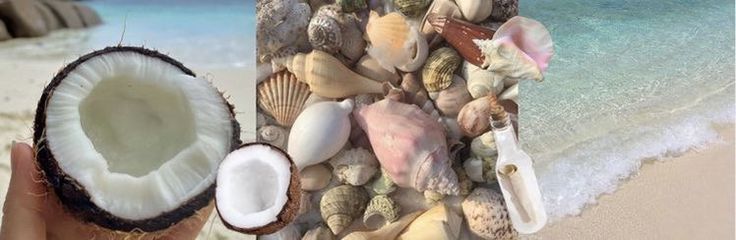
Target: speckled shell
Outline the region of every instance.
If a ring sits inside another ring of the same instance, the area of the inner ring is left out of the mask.
[[[367,77],[373,79],[384,82],[389,82],[396,85],[401,77],[397,73],[391,72],[385,69],[374,59],[369,55],[364,55],[356,64],[354,68],[355,72],[359,74]]]
[[[387,195],[377,195],[372,198],[367,207],[363,218],[363,222],[366,227],[370,229],[377,229],[382,227],[395,221],[399,218],[399,213],[400,209],[397,203]]]
[[[492,12],[493,2],[496,0],[457,0],[455,1],[463,15],[465,19],[471,22],[479,22],[484,20],[490,16]]]
[[[319,50],[332,54],[348,65],[355,63],[365,52],[366,43],[363,38],[363,34],[358,25],[358,21],[354,15],[345,14],[343,10],[336,4],[321,6],[310,21],[308,31],[309,41],[313,48]]]
[[[302,236],[301,240],[334,240],[335,238],[334,234],[333,234],[329,228],[324,225],[321,224],[316,227],[307,231],[303,237]]]
[[[305,109],[299,116],[291,129],[289,136],[287,151],[292,158],[299,169],[325,161],[338,153],[347,142],[350,132],[350,123],[349,116],[353,107],[353,103],[352,99],[347,99],[340,102],[323,102],[315,104]]]
[[[286,149],[286,145],[288,138],[289,132],[285,129],[281,127],[272,125],[266,125],[258,129],[257,141],[261,142],[265,142],[282,149]]]
[[[256,1],[256,27],[257,49],[259,61],[266,62],[279,56],[284,56],[286,52],[294,52],[302,40],[306,40],[306,32],[311,14],[310,6],[305,3],[294,0],[274,0],[272,1]]]
[[[310,94],[309,86],[298,81],[295,76],[287,71],[282,71],[272,75],[269,79],[259,84],[258,89],[258,102],[260,107],[267,113],[274,117],[278,124],[285,126],[291,126],[302,110],[305,102]]]
[[[431,0],[394,0],[394,3],[398,11],[399,11],[405,15],[411,17],[417,17],[424,13],[427,8],[431,2]]]
[[[322,197],[320,203],[320,211],[323,219],[330,229],[336,235],[340,233],[356,219],[362,215],[369,200],[368,194],[361,188],[348,185],[341,185],[327,191]]]
[[[490,120],[491,108],[490,99],[496,96],[486,96],[486,97],[475,99],[464,106],[459,113],[457,118],[460,128],[467,137],[475,137],[484,133],[490,129]]]
[[[465,81],[460,77],[456,75],[453,75],[452,84],[447,88],[439,92],[434,102],[437,108],[443,116],[448,117],[456,117],[462,107],[473,99],[467,89]]]
[[[487,188],[479,188],[474,190],[461,204],[465,217],[468,221],[469,229],[478,236],[484,239],[518,239],[518,234],[511,223],[504,201],[503,196],[499,193]]]
[[[339,60],[324,51],[314,50],[307,54],[299,53],[290,58],[285,59],[287,69],[295,75],[299,81],[303,82],[309,85],[311,91],[321,96],[331,98],[342,98],[363,93],[383,93],[383,87],[382,83],[360,75],[350,70]]]
[[[335,0],[336,4],[340,6],[345,12],[356,12],[367,8],[367,5],[366,0]]]
[[[480,98],[492,93],[496,95],[500,94],[504,87],[505,86],[504,77],[493,72],[481,68],[464,60],[460,70],[461,75],[466,81],[468,91],[473,98]]]
[[[331,172],[328,167],[323,164],[318,164],[306,167],[300,171],[300,181],[302,190],[309,191],[315,191],[320,190],[326,187],[330,183],[332,176]]]
[[[371,151],[361,148],[352,148],[354,149],[344,150],[333,157],[330,161],[330,163],[333,167],[333,173],[340,182],[355,186],[359,186],[363,185],[375,175],[378,170],[378,161]]]
[[[405,16],[400,13],[396,12],[389,13],[381,17],[378,13],[371,11],[365,35],[370,44],[367,50],[368,54],[378,61],[381,66],[394,73],[396,68],[405,72],[412,72],[420,68],[427,58],[428,52],[428,48],[426,40],[422,38],[418,30],[409,24]]]
[[[442,47],[432,52],[428,58],[422,70],[422,78],[425,88],[428,92],[438,92],[450,86],[452,82],[453,75],[460,65],[462,60],[458,54],[454,49],[447,47]]]

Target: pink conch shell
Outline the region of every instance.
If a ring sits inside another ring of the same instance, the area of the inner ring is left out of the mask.
[[[381,165],[397,185],[403,187],[412,187],[419,191],[431,190],[444,194],[458,195],[458,187],[457,176],[452,170],[443,126],[434,118],[427,114],[415,105],[402,103],[388,98],[361,108],[353,112],[356,120],[368,135],[373,149]]]
[[[507,21],[497,29],[493,37],[494,40],[501,41],[510,41],[523,52],[533,60],[535,61],[541,71],[542,72],[546,71],[549,62],[554,53],[553,44],[550,33],[541,23],[536,20],[519,16],[515,16]]]

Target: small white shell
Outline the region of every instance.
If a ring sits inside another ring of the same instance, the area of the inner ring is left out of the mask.
[[[460,75],[467,81],[467,88],[470,94],[474,99],[477,98],[487,96],[490,91],[497,95],[503,90],[505,79],[500,75],[494,73],[494,72],[482,69],[471,63],[464,61],[460,69],[461,70]]]
[[[466,20],[473,22],[479,22],[484,20],[490,16],[493,9],[493,0],[457,0],[455,1]]]
[[[293,159],[298,168],[302,169],[307,166],[319,163],[328,159],[338,153],[348,140],[350,133],[351,126],[349,118],[353,108],[353,99],[347,99],[340,102],[321,102],[308,107],[298,116],[291,129],[288,144],[288,153]]]
[[[257,141],[261,142],[265,142],[275,146],[282,149],[285,149],[288,137],[289,132],[285,129],[281,127],[273,125],[266,125],[258,129]]]
[[[492,130],[485,133],[473,139],[471,143],[471,150],[474,155],[483,158],[492,157],[497,156],[498,152],[495,141]]]
[[[471,180],[477,182],[484,182],[485,180],[484,181],[483,167],[484,161],[478,157],[473,157],[466,159],[463,163],[463,167],[466,173]]]
[[[354,148],[352,149],[343,151],[334,156],[330,162],[333,167],[333,173],[341,182],[356,186],[364,185],[367,182],[375,175],[378,170],[378,161],[371,151],[361,148]]]

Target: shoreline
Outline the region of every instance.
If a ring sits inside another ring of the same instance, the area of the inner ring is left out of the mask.
[[[537,234],[523,237],[527,239],[705,239],[734,239],[734,122],[714,125],[722,141],[689,151],[679,156],[666,158],[659,160],[645,161],[639,171],[627,179],[613,192],[599,196],[596,203],[585,207],[580,215],[563,218],[550,224]]]

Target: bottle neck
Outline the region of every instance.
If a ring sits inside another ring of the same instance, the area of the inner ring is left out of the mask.
[[[502,119],[491,119],[491,125],[498,151],[500,155],[508,151],[516,151],[518,147],[518,142],[510,119],[508,115],[504,115]]]

